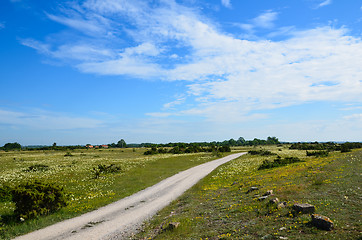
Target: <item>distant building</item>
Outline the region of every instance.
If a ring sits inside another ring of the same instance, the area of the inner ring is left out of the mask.
[[[102,148],[108,148],[110,146],[106,145],[101,145]]]

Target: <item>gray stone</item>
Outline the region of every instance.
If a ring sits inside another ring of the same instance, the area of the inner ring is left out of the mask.
[[[169,231],[177,228],[180,224],[180,222],[170,222],[167,226],[163,228],[163,231]]]
[[[273,195],[273,190],[268,190],[267,192],[262,195],[264,196],[268,196]]]
[[[268,234],[264,236],[260,239],[264,239],[262,240],[267,239],[274,239],[274,236],[270,235],[272,234]]]
[[[278,204],[279,203],[279,199],[277,198],[273,198],[269,200],[269,204]]]
[[[249,193],[250,193],[250,192],[258,190],[258,187],[250,187],[248,191],[246,192]]]
[[[281,202],[279,203],[278,203],[277,207],[279,208],[283,208],[287,206],[287,202]]]
[[[303,214],[310,213],[314,213],[315,211],[315,206],[314,206],[310,204],[294,204],[293,206],[293,210],[297,213],[301,213]]]
[[[328,217],[317,214],[312,214],[312,224],[318,228],[330,231],[331,230],[332,230],[334,225],[333,223]]]
[[[268,198],[270,196],[261,196],[263,197],[259,197],[258,200],[261,201],[262,201]]]

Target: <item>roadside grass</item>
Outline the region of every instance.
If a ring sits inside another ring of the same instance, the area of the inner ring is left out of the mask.
[[[132,238],[135,239],[201,239],[205,240],[228,239],[361,239],[361,172],[362,149],[356,150],[349,153],[331,152],[328,157],[307,157],[305,151],[293,150],[280,147],[265,147],[265,150],[269,150],[283,157],[297,157],[305,161],[270,169],[257,170],[264,160],[273,160],[276,156],[259,156],[247,154],[220,167],[167,207],[159,212],[151,221],[145,223],[143,231]],[[295,203],[308,203],[316,206],[316,213],[329,217],[333,221],[335,226],[332,231],[319,230],[311,224],[311,217],[307,214],[294,214],[291,207]],[[268,200],[258,202],[258,197],[264,194],[268,190],[273,190],[274,194],[281,202],[287,202],[287,207],[278,209],[277,207],[268,204]],[[172,222],[180,223],[178,227],[169,231],[165,226]],[[258,187],[259,190],[247,193],[250,187]]]
[[[13,211],[15,207],[12,202],[5,198],[0,201],[0,239],[9,239],[44,227],[98,208],[137,192],[181,171],[217,158],[209,153],[183,154],[179,155],[167,154],[147,156],[143,155],[144,149],[107,149],[97,150],[76,150],[68,152],[58,151],[28,151],[0,152],[0,188],[6,186],[13,187],[21,183],[35,179],[47,182],[52,182],[64,187],[68,201],[68,205],[59,211],[49,215],[39,217],[22,222],[14,218]],[[101,165],[109,166],[113,164],[120,168],[120,172],[110,173],[103,173],[95,178],[94,169]]]

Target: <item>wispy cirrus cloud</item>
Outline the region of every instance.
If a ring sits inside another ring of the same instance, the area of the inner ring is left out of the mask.
[[[331,0],[324,0],[324,1],[320,3],[317,7],[318,8],[326,6],[332,4],[333,1]]]
[[[273,10],[268,10],[266,11],[254,18],[249,21],[249,23],[238,23],[234,24],[236,25],[243,29],[247,31],[252,31],[256,28],[260,28],[269,29],[273,28],[275,25],[274,23],[276,19],[277,21],[278,16],[278,12],[272,11]]]
[[[78,129],[97,128],[103,125],[103,122],[99,120],[85,117],[80,117],[66,116],[65,114],[55,113],[45,111],[41,110],[35,110],[23,112],[19,111],[12,111],[0,109],[0,125],[7,125],[15,127],[23,127],[32,129],[43,130],[67,130]]]

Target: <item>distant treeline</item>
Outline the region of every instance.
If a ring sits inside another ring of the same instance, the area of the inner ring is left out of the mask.
[[[269,145],[280,144],[278,138],[274,137],[269,137],[265,140],[255,138],[248,141],[241,137],[237,140],[232,139],[226,140],[222,142],[208,142],[180,143],[156,144],[148,143],[144,143],[139,145],[139,147],[146,147],[152,149],[147,151],[143,154],[148,155],[162,153],[172,153],[176,154],[187,153],[210,152],[232,152],[230,147],[239,146],[248,146],[265,145]]]
[[[209,152],[231,152],[231,150],[230,146],[213,146],[203,147],[194,143],[190,143],[192,144],[180,144],[180,146],[175,146],[171,148],[157,147],[155,146],[151,147],[151,149],[144,152],[144,155],[162,154],[166,153],[179,154],[188,153]]]
[[[223,146],[227,146],[231,147],[236,146],[248,146],[267,145],[271,145],[280,144],[278,138],[274,137],[268,137],[266,140],[255,138],[252,140],[246,140],[242,137],[241,137],[237,140],[232,139],[219,142],[214,141],[212,142],[200,142],[186,143],[180,142],[176,143],[158,144],[151,143],[131,144],[126,145],[129,147],[144,147],[149,148],[156,147],[160,148],[161,147],[174,147],[187,148],[191,146],[208,147],[219,146],[217,147]]]
[[[334,151],[348,152],[353,149],[360,148],[362,148],[362,143],[360,142],[348,142],[340,144],[332,142],[322,143],[315,142],[311,143],[302,143],[298,142],[300,143],[293,143],[290,147],[290,149],[305,150],[315,150]]]
[[[99,145],[101,149],[101,147],[108,146],[108,148],[154,148],[152,147],[161,148],[175,148],[176,153],[180,148],[180,151],[189,151],[186,149],[191,149],[192,152],[198,151],[201,149],[205,149],[202,151],[208,151],[212,148],[218,148],[228,146],[228,147],[239,146],[248,146],[267,145],[271,145],[280,144],[278,138],[274,137],[268,137],[266,140],[255,138],[252,140],[245,140],[242,136],[236,140],[232,139],[219,142],[220,141],[206,142],[182,143],[184,142],[161,144],[150,143],[132,144],[126,144],[125,140],[121,139],[117,143],[113,143],[104,145]],[[51,146],[31,146],[23,147],[18,143],[8,143],[1,147],[0,146],[0,150],[38,150],[62,150],[64,151],[78,149],[85,149],[92,145],[88,143],[86,146],[78,145],[74,146],[59,146],[55,143]]]
[[[232,139],[223,141],[184,143],[184,142],[161,144],[150,143],[132,144],[128,144],[122,139],[115,143],[103,145],[99,145],[99,148],[152,148],[156,148],[156,151],[164,152],[163,148],[172,148],[174,153],[183,152],[187,153],[190,152],[196,152],[225,151],[221,147],[249,146],[270,145],[277,145],[281,144],[277,137],[269,137],[265,140],[256,138],[252,140],[245,140],[242,136],[236,140]],[[297,142],[299,143],[291,143],[290,149],[322,151],[336,151],[347,152],[352,150],[350,149],[362,148],[362,142],[351,142],[341,143],[329,142],[323,143],[315,142],[303,143]],[[80,145],[62,146],[57,146],[55,142],[52,146],[22,146],[16,142],[14,143],[6,143],[0,150],[10,151],[11,150],[54,150],[67,151],[77,149],[84,149],[89,148],[90,143],[85,146]]]

